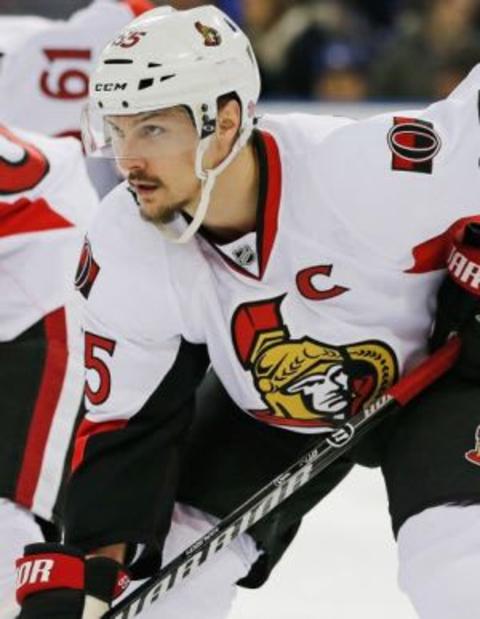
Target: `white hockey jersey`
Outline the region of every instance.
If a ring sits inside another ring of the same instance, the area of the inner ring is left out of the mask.
[[[6,496],[46,519],[50,519],[60,486],[65,459],[83,391],[82,342],[77,300],[74,295],[73,281],[85,231],[98,205],[98,198],[88,178],[80,144],[73,138],[52,138],[0,126],[0,344],[2,355],[0,370],[3,386],[1,400],[3,413],[0,422],[1,435],[9,442],[2,451],[2,459],[9,453],[14,463],[1,460],[0,496]],[[32,344],[31,356],[23,367],[9,367],[16,360],[15,351],[22,350],[22,342],[16,342],[28,330],[41,324],[43,334],[44,357],[43,366],[33,354],[36,350]],[[20,404],[15,396],[18,392],[32,395],[22,397]],[[15,384],[5,384],[5,376],[9,376]]]
[[[72,138],[55,139],[40,135],[0,126],[0,288],[1,292],[0,315],[0,342],[10,341],[54,309],[65,304],[67,292],[71,289],[84,232],[91,220],[98,203],[98,198],[88,178],[80,144]]]
[[[262,176],[256,231],[228,244],[216,245],[200,234],[187,246],[177,246],[165,240],[155,226],[140,219],[135,201],[124,183],[107,197],[88,236],[78,283],[86,302],[87,418],[83,433],[100,432],[98,423],[106,423],[105,430],[123,427],[140,411],[165,378],[173,373],[182,341],[207,344],[212,366],[232,398],[246,413],[266,423],[294,431],[317,432],[331,428],[374,399],[405,370],[417,364],[424,354],[435,311],[435,296],[445,263],[449,232],[460,219],[479,217],[480,155],[478,96],[480,73],[478,66],[450,97],[423,110],[386,114],[362,121],[302,115],[268,116],[261,120],[256,140]],[[182,389],[182,376],[177,376],[178,389]]]
[[[147,0],[93,0],[88,7],[73,14],[69,20],[51,20],[26,16],[0,16],[0,123],[53,135],[79,135],[81,109],[87,100],[89,75],[101,50],[115,34],[119,30],[136,16],[154,6]]]

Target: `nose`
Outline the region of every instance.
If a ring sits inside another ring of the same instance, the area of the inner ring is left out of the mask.
[[[144,158],[137,156],[134,157],[129,156],[125,157],[121,157],[117,159],[117,164],[121,171],[126,175],[134,171],[139,170],[145,171],[147,166],[146,161]]]
[[[129,173],[135,170],[144,170],[146,167],[146,160],[142,153],[139,143],[135,136],[130,134],[131,132],[126,131],[126,135],[123,136],[121,140],[119,139],[115,145],[114,150],[117,163],[121,170]]]

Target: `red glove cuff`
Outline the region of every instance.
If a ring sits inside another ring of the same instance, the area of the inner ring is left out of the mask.
[[[30,595],[46,591],[65,589],[78,590],[104,601],[109,604],[128,587],[130,580],[128,572],[117,562],[106,557],[91,557],[85,560],[80,551],[57,544],[33,544],[26,547],[26,555],[17,560],[17,600],[20,605]]]
[[[17,602],[21,605],[24,599],[31,594],[46,590],[59,589],[84,589],[85,583],[85,563],[82,558],[61,553],[42,553],[28,555],[16,561],[17,571]]]

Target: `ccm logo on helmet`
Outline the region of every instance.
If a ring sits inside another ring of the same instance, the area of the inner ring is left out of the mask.
[[[124,90],[128,87],[126,82],[124,83],[97,83],[95,86],[95,90],[98,92],[110,92],[120,90]]]
[[[434,128],[432,123],[418,119],[410,118],[394,117],[394,125],[389,131],[387,137],[387,143],[393,155],[392,162],[392,169],[417,172],[432,173],[432,163],[434,158],[438,153],[441,147],[441,140]]]

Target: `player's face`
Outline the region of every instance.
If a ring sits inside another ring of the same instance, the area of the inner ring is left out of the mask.
[[[170,108],[172,109],[127,116],[108,116],[106,121],[117,164],[122,174],[126,177],[138,200],[142,217],[149,221],[167,223],[173,219],[176,213],[194,204],[199,196],[200,184],[194,173],[195,154],[198,143],[198,136],[190,117],[184,108]]]

